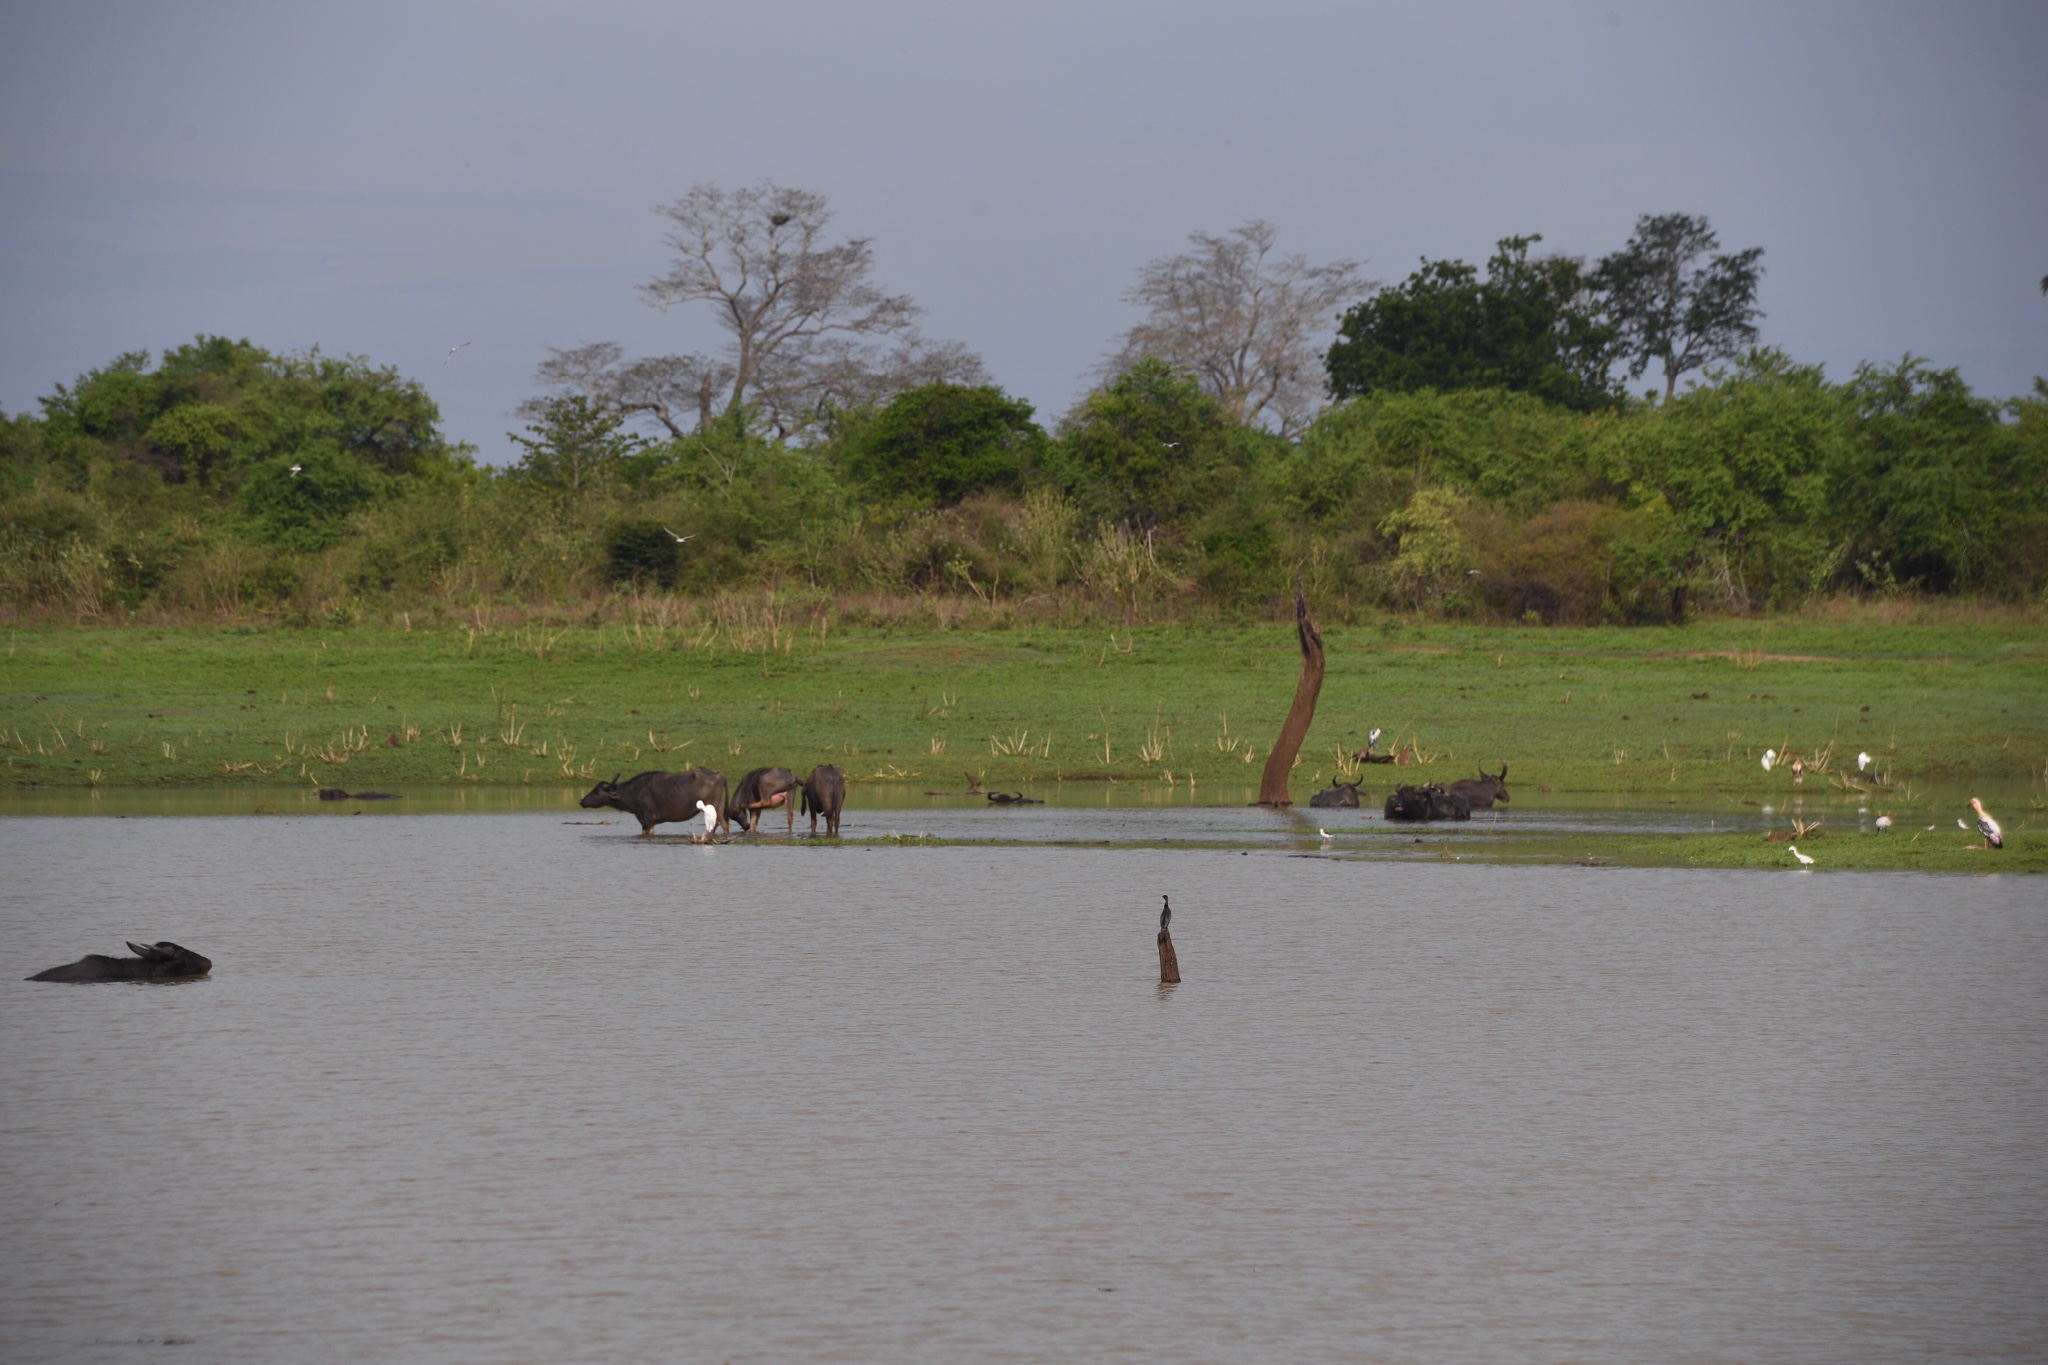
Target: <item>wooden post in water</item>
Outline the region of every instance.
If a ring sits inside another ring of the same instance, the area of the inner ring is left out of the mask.
[[[1170,899],[1162,895],[1163,904],[1157,941],[1160,964],[1160,984],[1178,984],[1181,979],[1174,947],[1170,937],[1169,924],[1171,914]]]
[[[1291,804],[1288,781],[1291,770],[1311,723],[1324,674],[1324,649],[1319,630],[1308,612],[1302,578],[1296,573],[1297,630],[1303,665],[1295,696],[1279,736],[1264,768],[1258,804],[1268,806],[1287,806]]]

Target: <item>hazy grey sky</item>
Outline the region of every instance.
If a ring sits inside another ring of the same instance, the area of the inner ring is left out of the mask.
[[[703,180],[734,186],[768,177],[829,196],[840,233],[873,237],[881,281],[927,307],[926,334],[964,340],[1050,423],[1085,387],[1085,374],[1133,317],[1120,298],[1140,263],[1257,216],[1279,225],[1283,249],[1366,259],[1375,278],[1399,280],[1424,254],[1482,260],[1500,235],[1542,232],[1546,248],[1596,256],[1621,244],[1641,212],[1706,213],[1728,248],[1765,246],[1764,339],[1841,377],[1857,360],[1924,354],[2000,397],[2025,391],[2048,363],[2048,4],[1491,4],[676,4],[13,3],[0,9],[0,407],[13,411],[127,349],[161,350],[207,331],[277,348],[359,353],[424,380],[442,406],[448,432],[496,460],[546,346],[616,338],[633,353],[709,348],[718,338],[707,316],[647,308],[633,289],[664,266],[656,206]]]

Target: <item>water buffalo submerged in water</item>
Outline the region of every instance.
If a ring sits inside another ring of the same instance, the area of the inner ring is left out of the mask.
[[[1470,819],[1471,805],[1465,797],[1434,783],[1421,787],[1406,785],[1399,787],[1386,798],[1384,813],[1387,820],[1411,822],[1443,820],[1461,821]]]
[[[804,781],[802,788],[803,812],[811,818],[811,834],[816,835],[818,816],[822,814],[826,820],[827,836],[837,837],[846,788],[845,774],[836,765],[816,766]]]
[[[1312,808],[1357,808],[1361,805],[1358,793],[1359,783],[1333,783],[1331,788],[1314,793],[1309,803]]]
[[[681,772],[643,772],[621,785],[617,779],[600,783],[579,802],[583,808],[611,807],[633,815],[640,821],[642,835],[648,835],[657,824],[694,821],[699,817],[698,802],[703,801],[721,810],[725,799],[725,776],[714,770],[694,768]]]
[[[1478,779],[1461,779],[1448,784],[1445,791],[1465,797],[1471,810],[1491,809],[1496,801],[1507,803],[1510,799],[1505,784],[1507,766],[1504,762],[1498,776],[1486,774],[1482,768]]]
[[[758,811],[780,807],[786,809],[788,829],[792,835],[795,810],[795,800],[800,784],[791,770],[780,767],[763,767],[748,772],[741,780],[726,811],[728,818],[742,830],[752,832],[758,829]]]
[[[75,983],[90,983],[181,980],[207,976],[211,969],[211,960],[179,945],[168,942],[145,945],[128,942],[127,947],[139,956],[132,958],[117,958],[93,954],[67,965],[46,970],[26,979],[32,981]]]

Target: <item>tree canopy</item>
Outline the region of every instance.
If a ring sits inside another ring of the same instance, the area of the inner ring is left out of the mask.
[[[1325,359],[1331,395],[1340,398],[1380,391],[1499,389],[1528,393],[1569,408],[1587,410],[1613,405],[1619,397],[1608,375],[1615,357],[1616,330],[1602,318],[1579,261],[1561,256],[1530,258],[1529,251],[1540,235],[1502,238],[1482,280],[1476,268],[1459,260],[1424,260],[1419,270],[1346,313]]]

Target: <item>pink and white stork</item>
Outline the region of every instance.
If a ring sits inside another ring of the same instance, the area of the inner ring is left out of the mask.
[[[1977,817],[1976,828],[1984,836],[1986,847],[1994,849],[2003,847],[2003,831],[2000,825],[1983,806],[1978,798],[1972,797],[1969,803]]]

